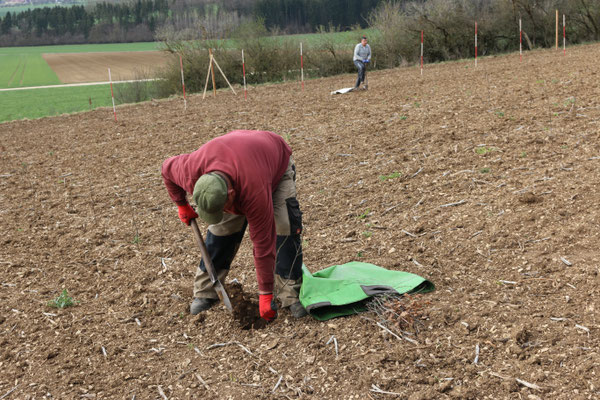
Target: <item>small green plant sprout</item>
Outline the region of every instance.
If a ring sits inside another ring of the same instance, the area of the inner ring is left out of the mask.
[[[414,104],[415,108],[419,108],[421,105],[419,102],[415,101]]]
[[[394,172],[388,175],[380,175],[379,177],[380,181],[384,181],[397,178],[402,176],[402,173],[396,172]]]
[[[536,83],[539,84],[545,84],[545,80],[541,79],[539,80],[537,80]]]
[[[136,234],[133,239],[132,242],[134,244],[139,244],[141,240],[138,234]]]
[[[475,152],[479,155],[483,155],[497,150],[493,147],[479,146],[475,148]]]
[[[398,118],[401,120],[406,120],[408,117],[405,115],[403,115]]]
[[[193,350],[195,346],[194,345],[193,343],[188,343],[187,345],[189,349]]]
[[[63,289],[63,290],[60,295],[59,295],[54,299],[52,301],[48,302],[48,306],[50,307],[57,308],[61,309],[73,306],[77,303],[73,299],[68,293],[66,289]]]
[[[575,103],[575,97],[570,97],[566,99],[564,103],[565,106],[569,106]]]
[[[363,257],[363,253],[362,251],[358,251],[357,253],[357,257],[359,258]]]
[[[504,115],[505,115],[503,111],[499,110],[494,113],[499,117],[504,117]]]
[[[362,234],[365,238],[368,238],[372,236],[372,232],[368,231],[363,231]]]
[[[481,173],[488,173],[492,170],[488,167],[485,167],[481,169],[480,172]]]
[[[527,153],[524,151],[522,151],[520,155],[521,158],[523,158],[527,157]]]
[[[367,207],[366,211],[359,215],[357,218],[362,220],[366,218],[370,213],[370,209],[368,208]]]

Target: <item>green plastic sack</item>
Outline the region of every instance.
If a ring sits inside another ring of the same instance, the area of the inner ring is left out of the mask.
[[[358,262],[351,262],[341,265],[335,265],[311,274],[309,270],[303,265],[303,279],[299,297],[300,301],[311,316],[318,320],[322,321],[341,316],[353,314],[365,310],[364,302],[374,295],[386,293],[408,294],[430,292],[436,288],[433,283],[417,275],[406,272],[388,270],[370,263]]]

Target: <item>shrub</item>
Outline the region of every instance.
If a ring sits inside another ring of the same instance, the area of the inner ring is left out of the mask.
[[[141,71],[137,71],[133,82],[131,82],[115,85],[115,99],[118,104],[134,103],[151,100],[153,98],[157,98],[161,97],[160,88],[160,83],[155,80],[151,80],[147,77],[152,76],[147,72]]]

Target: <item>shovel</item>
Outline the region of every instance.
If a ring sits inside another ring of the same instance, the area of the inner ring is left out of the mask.
[[[190,224],[194,233],[196,241],[200,248],[201,254],[204,261],[205,267],[211,281],[216,292],[220,299],[229,311],[233,313],[233,309],[228,295],[222,283],[218,280],[212,261],[205,244],[202,236],[195,219],[192,219]]]

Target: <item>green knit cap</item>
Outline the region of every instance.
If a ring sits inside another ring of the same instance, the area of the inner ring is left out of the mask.
[[[227,200],[227,184],[223,178],[219,175],[213,172],[200,176],[195,185],[192,197],[197,206],[197,211],[200,217],[209,224],[215,224],[221,221],[223,217],[223,209]]]

